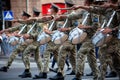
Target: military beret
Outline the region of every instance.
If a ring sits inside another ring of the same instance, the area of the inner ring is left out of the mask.
[[[31,16],[31,15],[24,11],[23,12],[22,16],[32,17]]]
[[[40,13],[40,11],[34,7],[33,8],[33,13],[38,16]]]
[[[56,10],[54,11],[58,12],[59,8],[58,6],[52,3],[50,8]]]

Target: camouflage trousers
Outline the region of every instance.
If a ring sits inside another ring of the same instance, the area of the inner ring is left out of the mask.
[[[83,71],[84,67],[83,69],[85,62],[87,56],[87,58],[88,62],[92,71],[94,76],[94,80],[97,80],[99,76],[99,71],[97,66],[97,62],[94,50],[94,47],[90,40],[89,41],[85,41],[87,42],[82,43],[81,47],[77,53],[76,58],[76,76],[77,78],[81,78],[82,76],[82,74],[84,70]]]
[[[58,59],[58,72],[62,72],[60,73],[64,74],[64,67],[67,54],[68,56],[73,69],[74,72],[75,70],[75,63],[76,65],[75,56],[76,56],[75,45],[72,44],[68,41],[66,41],[66,42],[62,44],[59,48]]]
[[[40,56],[39,49],[39,44],[36,42],[31,43],[33,44],[28,45],[26,49],[24,51],[22,57],[22,59],[24,63],[26,69],[30,69],[30,63],[29,59],[30,61],[29,57],[31,52],[34,52],[34,58],[36,62],[38,68],[41,73],[43,70],[42,60]]]
[[[101,56],[100,56],[101,70],[101,75],[99,79],[100,80],[105,80],[105,77],[107,69],[108,64],[111,62],[111,65],[114,71],[115,68],[117,71],[116,72],[120,71],[119,69],[120,69],[119,67],[118,69],[119,66],[117,65],[120,65],[120,47],[119,40],[115,38],[116,39],[113,38],[110,43],[109,43],[105,45],[100,48],[100,52]],[[116,61],[117,59],[117,63]]]
[[[10,67],[13,61],[16,57],[16,55],[17,55],[22,52],[24,51],[27,46],[28,45],[18,45],[16,49],[14,50],[10,56],[6,65],[8,67]]]
[[[49,42],[47,45],[45,53],[43,54],[44,60],[44,65],[43,72],[48,72],[49,70],[48,71],[49,67],[50,57],[50,53],[53,53],[55,59],[57,60],[58,54],[59,45],[55,45],[53,42]]]

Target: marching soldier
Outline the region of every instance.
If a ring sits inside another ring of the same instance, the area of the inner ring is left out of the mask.
[[[110,54],[116,52],[114,51],[118,51],[120,50],[116,47],[119,46],[118,43],[118,39],[116,39],[115,34],[116,34],[115,31],[112,35],[113,37],[110,42],[105,45],[101,46],[100,51],[100,53],[103,55],[100,56],[101,60],[100,58],[101,66],[101,75],[99,79],[102,80],[106,79],[105,78],[105,76],[107,68],[107,62],[109,61],[108,54],[110,57]],[[100,14],[105,16],[105,18],[108,22],[110,15],[111,17],[112,12],[113,14],[114,9],[110,8],[107,9],[103,8],[99,7],[101,8],[97,7],[90,7],[82,6],[81,8],[88,10],[92,12]],[[106,29],[102,32],[105,34],[107,34],[111,32],[112,29],[113,31],[115,27],[118,26],[119,21],[118,23],[117,19],[117,15],[115,15],[110,26],[107,27],[109,28],[104,28]],[[117,0],[109,0],[110,3],[116,4],[117,2]],[[116,53],[119,54],[119,53],[120,52]]]
[[[75,49],[75,45],[71,44],[69,41],[65,41],[59,48],[59,52],[58,55],[59,56],[58,59],[58,69],[57,74],[53,77],[49,78],[52,80],[64,80],[64,69],[63,71],[64,68],[66,56],[68,55],[70,62],[72,66],[72,72],[68,75],[74,75],[75,73],[75,62],[76,64],[75,59],[75,54],[76,56],[75,52],[76,54]],[[59,30],[66,33],[67,34],[69,34],[69,31],[74,28],[74,22],[76,21],[72,20],[74,21],[70,20],[69,19],[67,26],[64,28],[60,28]],[[65,0],[66,7],[69,8],[73,6],[74,5],[72,1],[71,0],[67,1],[69,0]],[[69,9],[67,14],[74,14],[75,12],[71,10],[70,11]],[[57,18],[56,19],[57,21]]]
[[[25,50],[23,49],[25,49],[27,45],[23,44],[19,45],[18,46],[13,52],[9,58],[8,61],[5,66],[0,68],[0,71],[8,72],[7,71],[11,65],[17,54],[18,54],[23,51]],[[3,31],[2,32],[6,31],[13,32],[17,30],[20,30],[18,29],[24,26],[22,25],[14,27],[7,29],[6,29]],[[22,17],[22,19],[26,20],[27,19],[31,16],[27,13],[25,12],[23,12]],[[25,30],[22,32],[25,33],[30,29],[30,25],[28,26],[27,26]],[[26,36],[23,37],[26,38]],[[18,34],[17,36],[19,36]]]
[[[31,44],[27,46],[22,55],[22,59],[25,66],[25,70],[24,70],[23,74],[19,75],[19,77],[25,78],[29,75],[27,74],[31,74],[30,69],[30,67],[29,56],[32,51],[35,53],[34,57],[35,55],[35,60],[40,71],[41,71],[43,66],[42,67],[42,63],[40,59],[39,52],[39,43],[37,43],[37,37],[39,33],[40,32],[42,27],[41,28],[42,24],[43,23],[37,23],[29,35],[28,33],[27,35],[30,39],[31,36],[33,38],[33,42],[31,43],[29,43]],[[34,7],[33,10],[33,17],[39,17],[40,11],[38,10]],[[34,23],[36,23],[35,21]]]
[[[43,78],[47,78],[47,74],[49,67],[49,63],[50,59],[48,58],[50,58],[50,54],[51,52],[55,55],[57,56],[55,57],[57,57],[59,45],[55,45],[54,43],[50,41],[50,42],[47,43],[46,51],[45,52],[43,56],[44,58],[44,62],[43,71],[40,72],[39,75],[35,75],[34,79]],[[57,6],[54,4],[52,4],[50,10],[51,8],[51,14],[53,17],[54,18],[58,16],[57,12],[58,14],[58,6]],[[52,31],[51,31],[47,29],[43,30],[48,34],[52,34]],[[54,26],[53,29],[53,30],[57,30],[57,23],[54,25],[52,26]],[[58,58],[56,58],[56,59],[57,59]]]

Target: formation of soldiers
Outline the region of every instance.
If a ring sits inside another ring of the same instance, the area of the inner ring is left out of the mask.
[[[70,0],[65,0],[66,8],[64,9],[67,9],[67,13],[66,13],[62,15],[58,15],[58,12],[60,8],[54,4],[52,4],[50,8],[51,14],[52,15],[42,17],[38,17],[40,13],[40,11],[35,8],[33,10],[33,17],[27,13],[23,11],[22,19],[14,21],[21,23],[21,25],[0,31],[1,34],[5,32],[6,32],[7,35],[17,37],[17,39],[12,37],[13,41],[9,42],[13,45],[18,45],[17,47],[12,53],[8,60],[8,61],[5,66],[1,67],[0,70],[1,71],[7,72],[16,56],[20,53],[22,53],[22,59],[25,66],[25,70],[24,71],[19,77],[23,78],[32,77],[32,75],[30,71],[30,64],[29,57],[30,59],[30,54],[33,50],[34,56],[37,66],[39,70],[39,74],[34,76],[33,79],[45,79],[47,78],[47,74],[49,71],[50,53],[53,53],[54,57],[56,60],[58,68],[56,72],[58,73],[54,76],[49,78],[51,80],[64,80],[64,68],[66,57],[67,55],[69,59],[72,67],[72,71],[69,75],[75,75],[75,77],[71,80],[82,80],[82,76],[84,75],[84,65],[87,57],[87,60],[92,71],[88,76],[91,75],[93,76],[93,80],[105,80],[105,77],[115,77],[118,75],[120,80],[120,43],[119,45],[120,39],[120,7],[120,3],[116,0],[84,0],[84,5],[81,5],[77,6]],[[47,47],[45,52],[43,56],[44,61],[43,64],[41,59],[39,55],[39,46],[43,44],[47,44]],[[97,59],[95,53],[95,47],[99,47],[99,53],[98,51],[99,56],[100,66],[98,67],[97,63]],[[110,66],[111,71],[107,76],[106,74],[108,65],[109,67]],[[74,11],[78,9],[82,9],[79,13]],[[80,24],[76,24],[77,21]],[[79,46],[80,44],[80,48],[76,48]],[[55,35],[53,34],[58,33]]]

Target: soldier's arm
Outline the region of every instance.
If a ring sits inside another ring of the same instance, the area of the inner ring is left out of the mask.
[[[42,23],[40,22],[44,22],[52,20],[54,17],[52,16],[47,16],[40,18],[36,18],[36,21]]]
[[[67,18],[71,20],[74,20],[82,18],[83,12],[85,11],[82,11],[78,13],[73,12],[73,13],[67,15]]]
[[[25,24],[31,24],[36,20],[33,18],[25,20],[17,20],[18,23]]]

